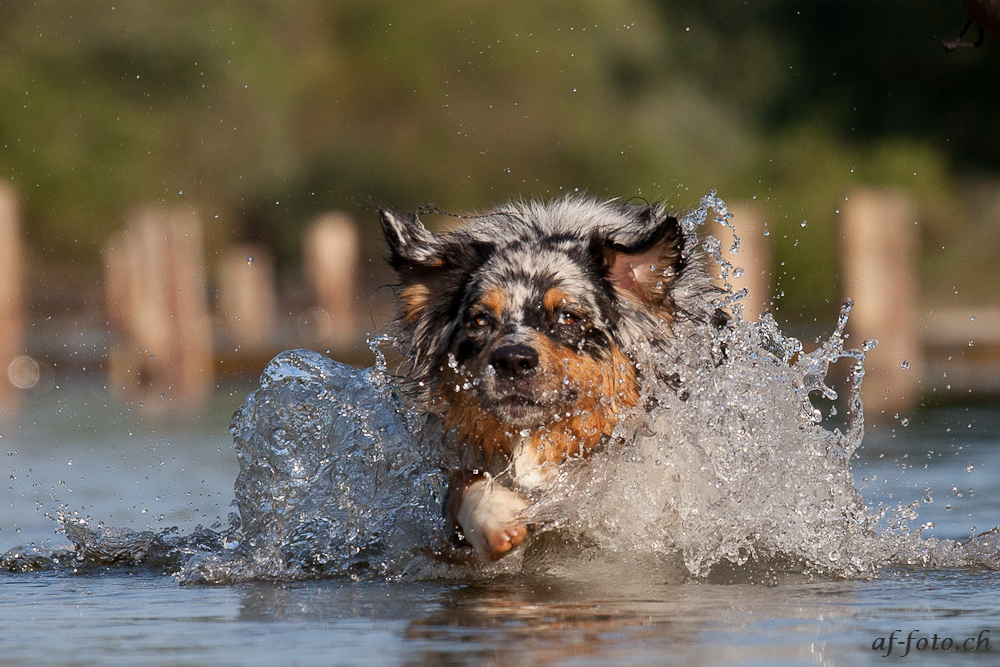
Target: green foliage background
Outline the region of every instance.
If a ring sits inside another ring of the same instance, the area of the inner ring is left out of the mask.
[[[150,202],[191,205],[209,222],[208,240],[214,247],[245,238],[272,244],[283,264],[297,262],[300,225],[322,209],[348,209],[365,225],[374,225],[373,209],[384,203],[403,209],[428,201],[448,210],[469,211],[512,197],[551,196],[578,188],[601,196],[666,197],[683,209],[712,187],[731,200],[755,198],[774,212],[779,307],[791,318],[825,317],[837,307],[836,208],[852,185],[905,186],[919,199],[926,247],[950,246],[926,258],[924,284],[931,298],[960,283],[969,298],[991,298],[972,269],[996,256],[998,234],[961,194],[970,175],[989,181],[1000,167],[1000,44],[945,54],[939,40],[955,36],[965,20],[960,5],[896,0],[759,0],[751,2],[656,0],[527,2],[251,0],[246,2],[138,1],[118,4],[45,0],[0,3],[0,173],[21,195],[34,267],[69,265],[84,275],[99,275],[101,245],[135,205]]]

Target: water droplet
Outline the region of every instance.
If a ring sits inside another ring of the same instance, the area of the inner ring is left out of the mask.
[[[904,360],[901,364],[901,368],[904,370],[908,370],[910,366],[910,362],[908,360]]]
[[[972,472],[974,469],[974,465],[971,465],[971,464],[966,467],[966,471],[968,472]]]
[[[803,220],[800,224],[803,228],[807,227],[807,220]]]
[[[900,423],[904,427],[908,426],[909,422],[908,418],[903,418]]]
[[[247,264],[248,266],[252,266],[254,260],[252,256],[248,256],[247,260]]]

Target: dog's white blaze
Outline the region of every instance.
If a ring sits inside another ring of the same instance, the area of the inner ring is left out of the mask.
[[[530,301],[532,297],[532,291],[530,287],[523,283],[514,283],[508,286],[508,305],[510,311],[507,315],[511,324],[521,325],[524,321],[524,313],[527,305]]]

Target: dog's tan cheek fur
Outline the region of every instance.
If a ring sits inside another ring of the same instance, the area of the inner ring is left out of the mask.
[[[401,299],[403,303],[404,317],[405,321],[411,324],[416,323],[422,313],[426,310],[430,295],[430,291],[425,284],[418,283],[406,288],[401,295]]]
[[[510,455],[514,436],[511,428],[502,423],[496,416],[481,408],[475,389],[463,389],[473,379],[460,369],[453,369],[446,367],[442,380],[434,399],[435,406],[442,415],[445,430],[455,429],[459,439],[481,449],[488,463],[497,449]]]
[[[557,463],[573,456],[587,457],[603,437],[611,434],[623,411],[634,406],[638,401],[638,385],[634,364],[617,346],[613,347],[608,361],[603,361],[556,346],[547,337],[539,336],[539,355],[546,359],[543,363],[557,379],[555,390],[565,377],[578,394],[576,404],[559,407],[564,411],[560,418],[534,429],[529,446],[536,454],[536,463]]]

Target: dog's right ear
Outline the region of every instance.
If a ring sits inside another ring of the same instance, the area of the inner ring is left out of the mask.
[[[386,209],[379,211],[381,225],[388,251],[388,263],[400,276],[404,283],[423,272],[444,266],[440,256],[441,245],[438,238],[425,228],[415,212],[406,217]]]
[[[406,217],[389,210],[380,210],[380,220],[388,251],[388,263],[397,272],[401,282],[399,296],[402,300],[404,320],[414,326],[428,310],[432,295],[440,292],[446,271],[443,244],[439,238],[425,228],[415,212]]]

